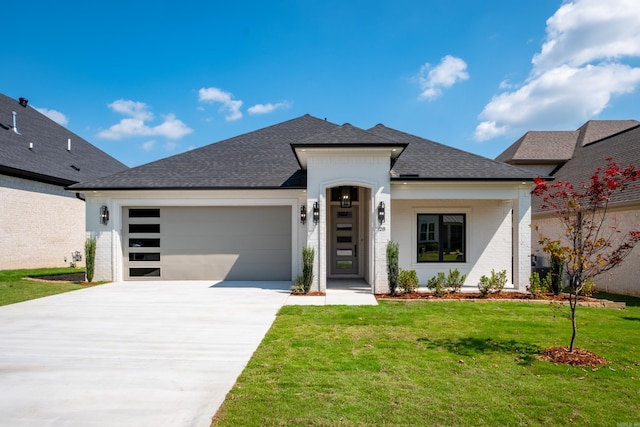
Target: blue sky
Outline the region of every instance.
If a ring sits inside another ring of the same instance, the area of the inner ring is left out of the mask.
[[[589,119],[640,119],[640,3],[636,0],[502,0],[338,1],[330,0],[170,2],[165,1],[55,2],[38,0],[11,3],[0,30],[5,47],[0,69],[0,92],[13,98],[26,97],[33,106],[129,166],[135,166],[306,114],[368,129],[378,123],[488,157],[493,158],[528,130],[573,130]]]

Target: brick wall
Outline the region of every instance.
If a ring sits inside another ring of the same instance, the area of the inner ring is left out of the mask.
[[[70,266],[72,252],[81,251],[84,260],[77,266],[84,266],[85,210],[84,202],[76,198],[74,193],[66,191],[61,187],[14,177],[0,175],[0,258],[0,269],[11,269]]]

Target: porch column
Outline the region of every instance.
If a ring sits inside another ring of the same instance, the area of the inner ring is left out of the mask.
[[[372,288],[374,293],[379,294],[384,294],[389,292],[389,287],[387,271],[386,247],[391,237],[391,200],[389,192],[383,192],[381,187],[378,192],[373,195],[373,208],[371,214],[371,220],[374,246],[373,251],[373,279]],[[378,218],[378,209],[380,202],[384,203],[385,213],[385,222],[380,224]]]
[[[513,199],[513,225],[514,229],[513,234],[513,253],[514,275],[513,279],[515,290],[524,291],[528,283],[531,272],[531,205],[530,186],[525,185],[521,185],[518,191],[519,195],[518,199]]]

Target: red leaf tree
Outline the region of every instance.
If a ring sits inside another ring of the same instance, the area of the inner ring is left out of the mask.
[[[576,186],[569,182],[558,181],[550,183],[541,178],[536,178],[533,194],[540,197],[542,201],[540,208],[545,211],[551,211],[560,220],[564,238],[557,242],[541,235],[540,243],[546,245],[553,243],[558,249],[556,253],[562,260],[570,291],[569,299],[573,331],[569,351],[573,351],[577,329],[576,324],[576,309],[578,296],[590,279],[619,265],[631,252],[640,239],[640,230],[622,231],[614,221],[607,221],[609,203],[614,193],[623,191],[640,178],[640,170],[631,165],[621,169],[611,158],[606,158],[606,168],[598,168],[588,181]]]

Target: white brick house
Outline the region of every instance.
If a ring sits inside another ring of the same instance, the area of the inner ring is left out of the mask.
[[[126,166],[32,108],[25,99],[15,100],[0,94],[0,201],[0,270],[43,267],[55,267],[70,266],[74,252],[83,254],[85,237],[85,203],[79,195],[64,190],[69,185],[122,171]]]
[[[71,186],[71,190],[85,193],[87,201],[87,232],[98,236],[97,280],[171,280],[180,279],[221,280],[292,280],[302,272],[302,247],[315,248],[314,291],[324,291],[334,278],[362,278],[376,294],[387,292],[386,246],[390,239],[400,244],[400,268],[416,270],[422,284],[438,272],[456,268],[468,276],[465,286],[475,289],[481,275],[506,269],[513,289],[525,289],[530,273],[530,192],[533,173],[379,125],[365,131],[347,124],[341,126],[307,115],[103,178]],[[100,223],[100,210],[109,210],[109,222]]]

